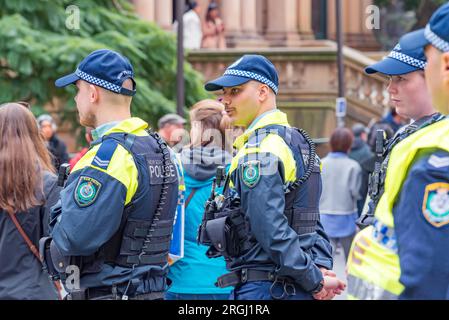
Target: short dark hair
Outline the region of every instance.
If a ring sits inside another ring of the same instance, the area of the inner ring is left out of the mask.
[[[330,144],[332,152],[342,152],[347,153],[350,149],[352,145],[354,137],[352,131],[347,128],[337,128],[333,133],[330,139]]]

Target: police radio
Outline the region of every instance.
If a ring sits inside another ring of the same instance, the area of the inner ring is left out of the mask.
[[[365,207],[363,212],[356,222],[357,226],[361,229],[363,229],[373,224],[374,220],[375,209],[380,198],[381,194],[380,190],[381,178],[381,173],[382,165],[384,158],[385,146],[387,145],[386,132],[380,129],[376,131],[375,152],[376,158],[374,171],[369,177],[369,184],[368,191],[369,199],[368,203]]]
[[[216,170],[216,175],[213,181],[210,197],[208,199],[205,205],[205,211],[203,217],[203,219],[198,232],[197,242],[206,245],[212,245],[207,235],[206,231],[206,227],[207,221],[215,219],[215,213],[218,211],[219,205],[222,205],[224,201],[224,195],[219,196],[216,194],[216,190],[217,186],[220,187],[222,183],[225,179],[225,168],[222,166],[218,166]],[[222,197],[222,199],[218,199],[218,197]]]
[[[197,240],[199,244],[210,246],[206,254],[210,258],[215,258],[220,256],[229,257],[237,256],[240,254],[241,246],[244,224],[243,218],[240,212],[240,199],[229,195],[229,188],[230,176],[226,175],[224,166],[217,167],[216,176],[213,182],[211,194],[205,205],[205,210],[202,221],[198,231],[198,236]],[[220,187],[224,184],[222,194],[216,194],[216,188]]]
[[[65,185],[66,180],[67,180],[70,173],[70,168],[71,170],[70,164],[66,163],[60,165],[58,172],[58,176],[57,185],[61,187],[64,187]]]

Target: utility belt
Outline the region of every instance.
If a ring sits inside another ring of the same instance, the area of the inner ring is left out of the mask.
[[[156,292],[152,292],[143,294],[138,294],[130,296],[120,294],[116,285],[109,287],[100,287],[90,288],[75,290],[71,291],[65,298],[65,300],[164,300],[165,291]]]
[[[224,275],[218,278],[215,286],[222,288],[233,286],[234,287],[243,285],[249,282],[263,281],[267,281],[272,282],[270,289],[270,293],[274,300],[283,299],[288,296],[296,295],[296,288],[294,280],[288,277],[283,277],[279,276],[273,271],[266,271],[244,268],[243,268]],[[278,285],[281,285],[283,288],[283,292],[281,296],[276,296],[273,292],[273,288]]]

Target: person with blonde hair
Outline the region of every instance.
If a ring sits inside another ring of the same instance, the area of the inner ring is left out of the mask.
[[[232,140],[231,120],[224,111],[224,105],[217,101],[207,99],[199,102],[193,106],[190,112],[191,130],[191,144],[183,148],[181,152],[181,160],[185,173],[186,195],[186,212],[184,248],[184,257],[173,265],[170,270],[169,277],[173,283],[166,296],[166,300],[220,300],[227,299],[231,290],[214,287],[215,279],[226,272],[225,262],[223,258],[210,259],[205,255],[208,247],[197,243],[197,233],[204,211],[204,206],[210,194],[217,167],[229,164],[232,157],[230,153]]]
[[[26,104],[20,103],[7,103],[0,105],[0,223],[0,299],[12,299],[16,300],[31,299],[57,299],[57,292],[47,276],[43,271],[41,263],[36,250],[40,238],[48,234],[49,208],[56,203],[59,196],[59,190],[50,155],[40,134],[36,120]]]

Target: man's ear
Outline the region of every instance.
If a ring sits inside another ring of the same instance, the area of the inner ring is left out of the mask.
[[[260,93],[259,96],[260,101],[265,101],[268,97],[270,92],[270,88],[266,85],[260,85],[259,90]]]
[[[88,89],[90,102],[93,103],[98,102],[99,99],[100,89],[94,85],[90,84],[89,85]]]
[[[442,71],[444,88],[446,88],[446,90],[449,90],[449,52],[446,52],[442,54]]]

